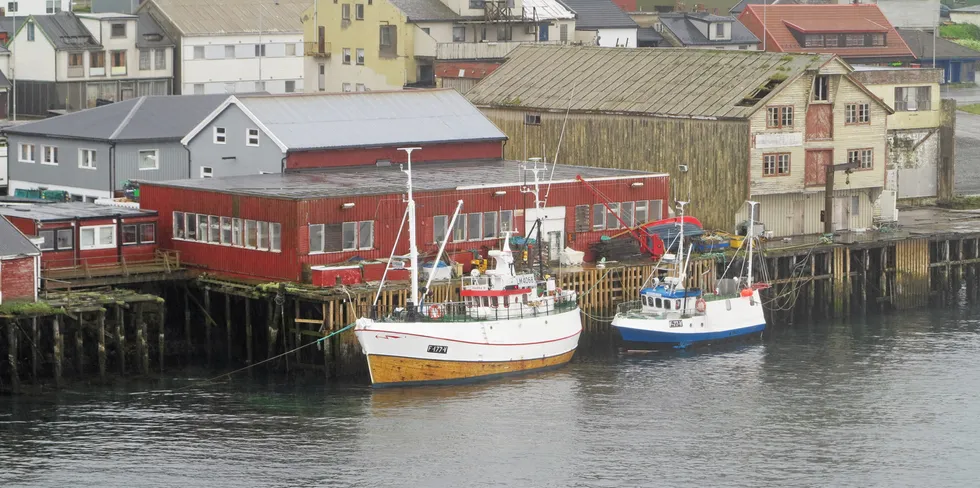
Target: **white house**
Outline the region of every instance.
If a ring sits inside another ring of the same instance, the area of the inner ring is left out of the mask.
[[[275,94],[303,91],[303,39],[301,15],[313,0],[269,0],[263,3],[252,0],[146,0],[138,10],[154,18],[177,43],[175,74],[175,91],[184,94],[204,94],[264,91]]]
[[[17,16],[40,15],[51,14],[71,11],[71,0],[17,0],[4,2],[0,6],[3,10],[5,16]]]
[[[120,101],[146,95],[166,95],[171,93],[173,73],[172,59],[173,43],[148,15],[102,14],[78,14],[63,12],[57,14],[29,16],[18,26],[8,47],[11,52],[9,77],[16,80],[16,114],[39,115],[72,111],[93,107],[100,103]]]

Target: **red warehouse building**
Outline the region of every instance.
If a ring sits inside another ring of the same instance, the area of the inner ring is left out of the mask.
[[[191,156],[190,177],[216,177],[359,165],[372,165],[401,158],[398,147],[424,145],[427,149],[417,154],[417,162],[487,159],[502,159],[506,136],[477,109],[454,89],[268,95],[232,95],[182,139]]]
[[[179,251],[185,264],[231,276],[269,280],[309,281],[309,267],[388,259],[407,207],[403,199],[406,178],[397,165],[369,166],[300,172],[142,183],[141,206],[158,211],[173,223],[160,229],[161,244]],[[485,251],[499,246],[501,232],[514,231],[520,236],[533,226],[534,197],[521,191],[525,178],[516,161],[478,160],[412,164],[420,251],[432,260],[445,233],[453,233],[446,252],[452,254],[475,251],[485,256]],[[613,205],[631,225],[660,217],[666,213],[670,179],[665,174],[559,165],[555,168],[542,226],[544,239],[553,250],[567,246],[584,251],[601,236],[622,232],[619,221],[608,214],[601,198],[575,177],[580,175]],[[447,227],[459,199],[463,201],[462,212],[453,229]],[[402,236],[397,253],[407,253],[407,230]]]
[[[12,301],[36,301],[37,295],[40,252],[35,244],[5,218],[0,217],[0,304]]]
[[[59,203],[19,204],[0,207],[0,215],[4,216],[25,235],[40,237],[41,261],[42,270],[58,270],[96,266],[104,266],[127,261],[133,262],[153,260],[157,247],[157,212],[118,206],[97,205],[93,203],[67,202]]]

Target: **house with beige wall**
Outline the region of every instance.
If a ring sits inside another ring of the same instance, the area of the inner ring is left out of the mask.
[[[534,157],[543,146],[551,158],[561,142],[559,163],[670,172],[675,198],[691,201],[689,210],[709,228],[730,230],[747,219],[746,199],[761,201],[758,218],[776,236],[822,233],[826,185],[825,168],[827,164],[857,163],[857,170],[835,175],[832,220],[836,231],[870,229],[875,223],[876,205],[884,188],[886,164],[886,119],[893,111],[853,77],[853,69],[832,54],[793,54],[665,48],[632,50],[611,48],[524,45],[513,51],[506,62],[466,95],[509,136],[505,157],[520,159],[526,147]],[[608,73],[617,73],[615,84],[609,84]],[[662,73],[677,73],[667,79]]]

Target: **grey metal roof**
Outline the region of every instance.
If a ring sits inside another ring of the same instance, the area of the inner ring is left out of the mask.
[[[6,257],[13,256],[32,256],[40,254],[40,250],[22,233],[12,224],[6,218],[0,217],[0,256]]]
[[[12,38],[15,31],[14,26],[21,26],[26,20],[27,16],[0,16],[0,32],[5,32]]]
[[[637,29],[637,40],[645,42],[654,42],[658,43],[663,41],[663,36],[659,33],[652,27],[644,27]]]
[[[405,177],[396,163],[391,166],[359,166],[322,170],[224,177],[207,179],[188,179],[145,183],[152,185],[236,194],[302,200],[335,197],[377,195],[400,193],[404,190]],[[524,179],[519,170],[517,161],[497,160],[473,160],[465,161],[418,163],[413,164],[413,187],[416,192],[448,190],[484,184],[487,188],[519,185]],[[577,175],[587,178],[621,177],[626,178],[658,175],[658,173],[638,171],[564,165],[558,165],[554,170],[553,182],[573,181]]]
[[[270,34],[285,33],[290,34],[301,33],[303,29],[301,18],[305,10],[313,5],[313,0],[146,0],[140,7],[139,12],[154,6],[184,35],[223,35],[265,33]]]
[[[159,24],[146,12],[141,12],[138,14],[137,27],[137,36],[136,45],[140,48],[158,48],[175,46],[175,42],[167,35]]]
[[[408,20],[417,22],[424,21],[450,21],[460,18],[460,16],[439,0],[390,0],[388,1],[405,14]]]
[[[141,217],[157,215],[155,210],[136,209],[125,207],[100,205],[92,203],[74,202],[57,203],[0,205],[0,215],[12,217],[26,218],[41,222],[65,221],[75,219],[83,220],[90,219]]]
[[[225,100],[227,95],[210,95],[145,96],[19,125],[5,129],[4,133],[115,141],[160,140],[180,140]]]
[[[927,60],[931,61],[933,54],[933,34],[925,31],[908,29],[896,29],[916,58],[923,61]],[[937,59],[969,59],[973,60],[980,59],[980,52],[953,42],[942,38],[937,38],[935,45],[935,55]]]
[[[102,45],[94,38],[92,34],[82,23],[73,12],[60,12],[52,15],[36,15],[32,16],[38,27],[53,44],[57,50],[83,50],[102,49]],[[23,24],[17,23],[17,30],[21,29]]]
[[[795,54],[740,50],[665,48],[622,48],[534,45],[526,44],[511,51],[506,62],[467,93],[467,98],[476,105],[525,110],[544,110],[604,113],[626,113],[647,115],[744,119],[763,106],[765,102],[806,70],[815,70],[834,59],[832,54]],[[744,99],[757,94],[758,88],[774,81],[776,86],[752,105],[739,104]]]
[[[270,95],[237,96],[239,102],[261,121],[289,151],[298,151],[325,148],[380,146],[448,142],[505,140],[507,136],[453,88],[452,89],[418,90],[314,94]]]
[[[563,4],[577,14],[575,30],[594,30],[602,28],[636,28],[637,24],[631,17],[610,0],[559,0]]]
[[[742,24],[730,16],[726,17],[708,14],[694,13],[663,13],[658,17],[665,29],[669,30],[684,46],[748,44],[760,42],[758,38]],[[709,40],[698,28],[693,22],[728,22],[732,23],[730,40]]]

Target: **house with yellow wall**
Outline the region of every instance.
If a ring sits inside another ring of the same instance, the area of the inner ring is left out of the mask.
[[[552,34],[567,40],[567,33],[574,30],[574,15],[556,0],[529,0],[526,7],[523,0],[318,0],[303,13],[305,55],[304,70],[305,91],[353,91],[401,89],[405,87],[436,87],[436,65],[440,55],[451,61],[475,61],[501,58],[522,42],[549,41]]]
[[[942,146],[953,144],[952,140],[944,141],[942,130],[943,113],[940,92],[942,69],[904,68],[854,65],[855,77],[894,111],[887,119],[888,155],[888,167],[885,190],[896,192],[897,199],[925,198],[929,199],[937,197],[942,164],[941,160]]]

